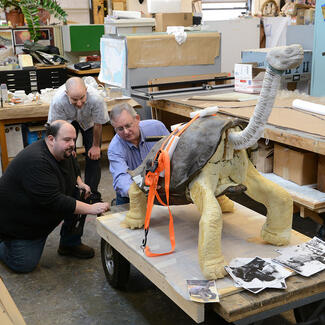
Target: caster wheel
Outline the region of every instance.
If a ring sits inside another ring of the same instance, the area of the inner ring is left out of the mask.
[[[322,325],[325,319],[325,300],[320,300],[300,307],[295,309],[294,310],[294,315],[296,319],[297,323],[310,321],[314,320],[313,325]]]
[[[112,287],[118,289],[125,289],[129,278],[130,268],[130,263],[119,253],[109,244],[103,239],[101,239],[101,258],[104,271],[107,280]]]

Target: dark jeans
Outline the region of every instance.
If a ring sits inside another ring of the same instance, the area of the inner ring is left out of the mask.
[[[42,254],[47,237],[45,237],[33,240],[24,240],[20,239],[14,240],[5,240],[0,243],[0,258],[9,268],[18,273],[25,273],[33,271],[39,262]],[[78,223],[78,227],[74,226],[77,215],[73,217],[65,218],[65,219],[60,232],[61,237],[60,241],[60,245],[67,246],[73,246],[81,244],[81,237],[83,233],[83,228],[85,220],[83,219]]]
[[[129,198],[127,197],[122,197],[120,194],[116,193],[116,205],[120,205],[129,203]]]
[[[93,141],[93,127],[85,131],[84,131],[76,121],[73,121],[71,124],[75,127],[77,135],[78,135],[80,129],[83,139],[83,144],[85,148],[86,163],[85,168],[85,183],[90,186],[92,192],[94,193],[98,191],[98,185],[100,181],[101,177],[101,172],[100,159],[98,160],[91,160],[88,156],[88,152],[91,147],[92,147]]]
[[[18,273],[24,273],[31,272],[37,265],[41,257],[47,237],[34,240],[16,240],[4,241],[0,243],[0,258],[9,268]]]

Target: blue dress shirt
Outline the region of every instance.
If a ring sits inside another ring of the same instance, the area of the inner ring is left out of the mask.
[[[124,140],[117,134],[113,137],[108,149],[109,168],[113,178],[113,186],[116,192],[120,194],[123,197],[128,197],[128,191],[131,184],[133,182],[131,177],[127,172],[127,170],[135,170],[142,162],[156,142],[146,142],[144,141],[147,136],[160,136],[169,135],[169,132],[162,122],[155,120],[144,120],[139,123],[141,138],[138,147],[131,143]]]

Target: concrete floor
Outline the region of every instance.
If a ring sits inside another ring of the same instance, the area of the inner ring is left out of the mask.
[[[87,217],[83,242],[95,248],[96,254],[92,260],[81,260],[59,256],[57,252],[60,226],[49,236],[39,265],[35,271],[29,274],[15,274],[0,263],[0,275],[28,325],[56,325],[134,324],[140,325],[155,324],[166,324],[190,325],[196,323],[189,317],[137,270],[132,267],[127,291],[119,291],[110,287],[106,280],[101,263],[100,252],[100,237],[96,234],[95,223],[95,217]],[[107,159],[102,160],[102,177],[99,189],[105,201],[110,201],[115,197],[112,185],[112,179],[108,169]],[[317,226],[311,221],[295,217],[294,228],[310,236],[314,236]],[[275,323],[279,325],[294,324],[295,322],[292,311],[265,320],[263,324],[268,325]],[[207,311],[205,324],[226,324],[216,313]],[[259,206],[245,198],[241,198],[242,202],[247,204],[263,213],[263,207]]]

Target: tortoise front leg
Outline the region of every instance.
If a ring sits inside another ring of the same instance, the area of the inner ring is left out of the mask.
[[[130,210],[127,212],[126,217],[123,222],[125,224],[131,229],[143,227],[145,219],[147,204],[147,200],[146,196],[135,183],[132,183],[128,192],[130,201]]]
[[[202,272],[207,279],[215,279],[224,277],[226,273],[224,267],[226,263],[222,254],[221,249],[222,216],[222,212],[217,200],[214,195],[214,191],[209,188],[203,178],[199,178],[199,180],[194,181],[190,187],[190,192],[191,198],[201,214],[201,217],[199,225],[199,232],[198,249],[199,261]]]
[[[274,245],[285,245],[289,243],[291,233],[293,213],[293,202],[290,194],[280,186],[259,174],[250,161],[248,161],[247,178],[245,184],[247,188],[246,194],[255,200],[265,205],[267,212],[267,219],[261,231],[261,235],[264,240]]]

